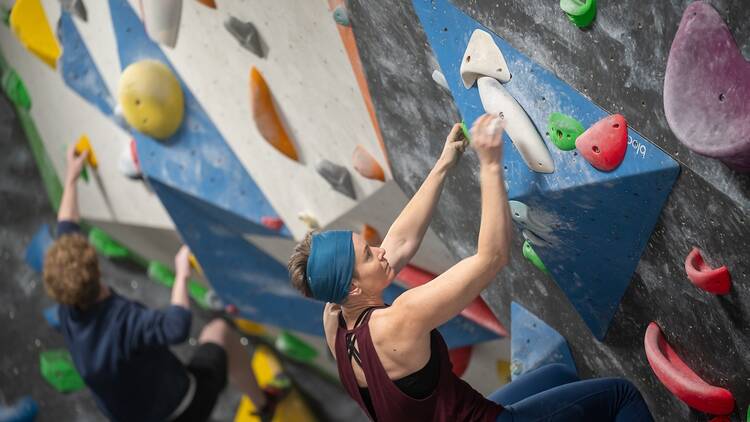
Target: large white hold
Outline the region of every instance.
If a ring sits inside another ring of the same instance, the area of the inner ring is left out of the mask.
[[[176,44],[180,25],[182,6],[182,0],[139,0],[141,15],[146,30],[150,38],[163,45],[173,48]]]
[[[501,51],[490,34],[477,28],[472,34],[464,54],[460,68],[460,74],[464,84],[467,89],[471,87],[478,78],[482,76],[488,76],[504,83],[510,81],[511,75],[504,57]]]
[[[485,77],[478,78],[477,83],[481,101],[486,113],[499,116],[505,120],[506,131],[528,167],[533,171],[543,173],[554,173],[555,166],[551,156],[543,140],[529,117],[520,105],[502,85],[499,81],[492,77]]]

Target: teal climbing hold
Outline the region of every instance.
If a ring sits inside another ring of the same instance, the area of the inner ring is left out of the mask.
[[[344,5],[340,5],[334,9],[333,16],[335,22],[340,25],[349,27],[351,24],[347,11]]]
[[[547,270],[545,265],[533,249],[531,243],[527,240],[525,240],[523,246],[523,256],[533,264],[537,268],[548,274],[549,274],[548,270]]]
[[[12,69],[6,68],[0,79],[0,83],[3,91],[13,103],[17,106],[27,110],[31,109],[31,100],[25,85],[19,75]]]
[[[585,130],[584,126],[577,120],[570,116],[556,112],[549,115],[548,120],[547,131],[553,143],[560,149],[564,151],[570,151],[576,149],[575,141]]]
[[[116,241],[103,231],[97,228],[92,228],[89,232],[88,240],[91,245],[101,254],[109,258],[122,259],[128,258],[130,256],[130,252],[127,248]]]
[[[596,15],[596,0],[560,0],[560,7],[566,14],[571,22],[580,28],[584,28],[590,25]]]
[[[58,391],[64,393],[77,391],[84,388],[85,384],[74,366],[70,353],[66,350],[58,349],[60,350],[51,350],[45,351],[40,354],[40,368],[43,378],[54,388]]]
[[[318,351],[298,337],[287,331],[282,331],[275,341],[274,345],[278,351],[291,359],[301,362],[308,363],[315,359],[318,355]]]

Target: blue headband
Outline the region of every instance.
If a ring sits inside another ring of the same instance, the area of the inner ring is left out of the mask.
[[[306,267],[307,281],[314,298],[326,302],[339,303],[348,296],[354,267],[355,257],[351,231],[328,231],[314,234],[312,238],[311,251]]]

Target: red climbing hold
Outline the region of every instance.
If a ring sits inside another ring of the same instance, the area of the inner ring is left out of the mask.
[[[141,170],[139,159],[138,157],[137,146],[135,139],[131,139],[130,144],[130,150],[131,158],[135,166],[135,167],[140,174]]]
[[[360,145],[356,146],[353,156],[353,166],[358,173],[364,177],[381,181],[385,181],[385,176],[382,168],[371,154],[364,148]]]
[[[665,387],[681,400],[691,407],[703,412],[715,415],[726,415],[732,412],[735,404],[735,400],[731,392],[723,388],[714,386],[707,383],[685,364],[668,343],[664,337],[660,328],[655,322],[651,322],[647,328],[644,340],[645,351],[650,365],[655,374]]]
[[[479,295],[461,312],[462,316],[472,321],[486,329],[495,333],[499,336],[504,337],[508,336],[508,332],[502,325],[489,307]],[[412,265],[407,265],[397,274],[396,279],[407,287],[412,288],[422,285],[434,279],[436,275],[428,272]]]
[[[380,235],[377,230],[368,224],[364,224],[361,231],[361,234],[365,241],[368,245],[378,247],[382,241]]]
[[[472,345],[457,348],[449,350],[449,355],[452,366],[452,371],[456,376],[461,377],[465,372],[468,367],[472,353],[473,347]]]
[[[236,315],[240,312],[239,311],[236,305],[232,304],[229,304],[225,306],[225,312],[230,315]]]
[[[611,171],[618,167],[623,160],[627,149],[627,123],[624,117],[618,113],[607,117],[596,123],[579,136],[575,142],[576,148],[583,157],[594,167],[602,171]]]
[[[685,260],[685,269],[688,277],[695,286],[708,292],[721,295],[729,293],[731,285],[731,276],[726,266],[722,266],[718,268],[712,268],[706,263],[699,249],[694,247]]]
[[[725,415],[723,416],[717,416],[711,419],[709,422],[731,422],[731,419],[729,418],[730,417]]]
[[[277,217],[263,216],[261,219],[261,223],[266,227],[271,230],[278,231],[282,228],[284,224],[282,219]]]

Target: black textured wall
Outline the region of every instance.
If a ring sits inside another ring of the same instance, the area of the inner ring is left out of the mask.
[[[503,322],[509,325],[510,300],[521,302],[568,338],[582,377],[624,375],[639,386],[658,421],[704,421],[710,418],[692,411],[662,386],[649,367],[643,348],[643,338],[648,322],[658,321],[669,341],[688,364],[708,382],[731,389],[738,403],[732,420],[743,420],[750,401],[750,188],[750,175],[735,173],[717,161],[690,153],[672,134],[665,119],[662,102],[662,85],[669,49],[687,0],[643,2],[639,0],[599,1],[598,17],[591,28],[583,32],[570,24],[554,0],[454,0],[455,5],[610,112],[624,114],[630,125],[681,162],[682,170],[604,342],[596,341],[555,283],[535,269],[522,258],[520,232],[514,239],[511,264],[483,295]],[[409,0],[350,0],[348,4],[360,53],[395,178],[406,194],[414,193],[441,150],[449,126],[459,118],[451,95],[433,83],[430,74],[438,66]],[[472,153],[465,156],[447,184],[432,226],[458,257],[473,253],[478,231],[480,193],[477,180],[478,164]],[[729,265],[734,281],[732,294],[719,298],[694,288],[685,277],[684,260],[693,245],[702,248],[712,263]],[[746,58],[750,56],[750,3],[745,0],[711,1],[728,23]],[[587,256],[592,265],[597,265],[596,256]]]

